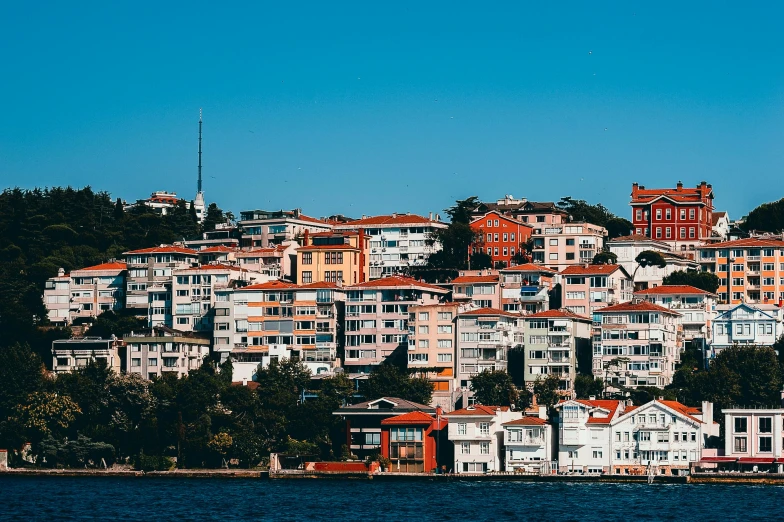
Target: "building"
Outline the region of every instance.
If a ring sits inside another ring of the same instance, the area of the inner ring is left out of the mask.
[[[146,331],[138,332],[133,332],[123,337],[127,352],[126,373],[135,373],[149,379],[161,376],[165,373],[172,373],[180,377],[187,375],[190,371],[200,368],[205,358],[210,354],[210,340],[208,336],[198,334],[190,332],[183,332],[163,326],[156,326]]]
[[[454,473],[483,473],[504,471],[504,446],[505,436],[504,423],[522,418],[523,413],[506,407],[476,405],[463,408],[444,415],[448,418],[448,438],[454,445]]]
[[[239,249],[239,230],[237,227],[227,223],[217,223],[215,230],[203,231],[201,239],[190,240],[186,240],[180,243],[175,243],[176,246],[181,246],[198,251],[204,249],[219,246],[223,246],[236,249]]]
[[[531,255],[533,263],[544,265],[555,271],[561,271],[567,267],[591,263],[595,255],[602,251],[607,234],[607,230],[603,227],[587,223],[567,223],[556,225],[537,225],[532,232],[533,249]]]
[[[239,249],[235,247],[230,247],[221,245],[202,247],[198,252],[199,264],[213,264],[217,263],[222,264],[236,264],[236,254],[238,253]]]
[[[662,388],[672,382],[676,364],[679,360],[683,344],[679,313],[646,301],[625,303],[609,306],[595,312],[601,319],[599,339],[594,341],[593,354],[593,373],[596,378],[601,378],[611,387],[623,386],[627,388],[635,388],[639,386],[649,386]]]
[[[747,238],[698,246],[698,260],[703,270],[717,275],[720,283],[717,293],[721,303],[732,304],[744,303],[753,304],[773,303],[784,299],[784,241],[776,239],[767,239]]]
[[[448,291],[440,287],[402,276],[390,276],[343,288],[346,292],[345,353],[344,367],[350,372],[369,373],[372,369],[394,353],[404,354],[408,352],[409,314],[412,307],[438,304],[444,301]]]
[[[739,304],[734,306],[722,306],[717,309],[717,314],[712,324],[712,342],[708,350],[708,358],[714,358],[724,349],[736,345],[771,346],[784,334],[784,329],[782,325],[784,317],[784,310],[776,305],[757,305]]]
[[[607,244],[609,251],[617,256],[616,264],[623,266],[633,281],[635,290],[651,288],[662,285],[664,278],[676,271],[699,270],[699,265],[694,259],[672,252],[669,244],[663,241],[654,239],[639,235],[630,235],[612,239]],[[666,267],[652,266],[641,267],[635,259],[644,251],[652,251],[659,252],[666,262]]]
[[[709,402],[702,402],[702,409],[687,406],[675,401],[664,400],[660,399],[649,402],[639,407],[627,407],[624,412],[610,423],[612,438],[610,445],[610,465],[612,474],[631,475],[645,475],[650,473],[658,475],[688,475],[692,465],[700,461],[703,450],[710,437],[719,435],[719,425],[713,421],[713,405]]]
[[[501,304],[504,311],[528,313],[537,313],[549,309],[550,295],[554,289],[556,272],[542,266],[531,263],[501,269],[499,272],[501,292]]]
[[[381,423],[381,456],[391,460],[390,472],[411,473],[431,473],[436,471],[440,464],[439,446],[448,445],[448,439],[441,434],[447,427],[447,421],[439,416],[441,411],[437,409],[436,416],[420,411],[414,411],[383,419]],[[444,448],[443,452],[445,456],[448,452]]]
[[[310,233],[328,232],[332,230],[332,225],[324,221],[304,215],[299,208],[288,211],[266,211],[262,210],[244,211],[240,213],[241,218],[238,224],[241,232],[240,245],[244,248],[270,248],[288,241],[294,241],[303,236],[306,231]]]
[[[52,367],[55,374],[66,373],[86,367],[90,363],[101,361],[105,362],[107,368],[117,374],[121,373],[121,362],[119,350],[122,343],[115,339],[104,339],[92,337],[64,339],[53,341],[52,346],[53,363]]]
[[[345,420],[345,426],[346,444],[351,453],[363,460],[383,453],[382,444],[382,421],[387,419],[414,412],[419,412],[432,416],[436,414],[436,408],[394,397],[384,397],[378,399],[345,406],[332,413]]]
[[[696,347],[703,348],[712,342],[712,333],[713,321],[716,315],[717,295],[688,285],[664,285],[635,292],[634,297],[638,299],[643,299],[647,301],[679,313],[685,341],[694,342]]]
[[[187,248],[166,245],[130,251],[123,253],[127,266],[126,289],[126,308],[134,311],[139,315],[164,324],[170,324],[171,318],[171,283],[174,270],[189,268],[198,264],[198,252]]]
[[[724,417],[724,455],[718,462],[729,464],[734,468],[749,472],[756,468],[761,471],[771,471],[782,473],[784,466],[784,449],[782,445],[784,438],[784,408],[761,409],[731,408],[721,410]]]
[[[519,314],[491,308],[479,308],[458,314],[457,329],[457,349],[456,376],[460,387],[464,389],[470,389],[470,381],[473,376],[485,370],[496,371],[507,371],[508,351],[516,346],[523,346],[523,318]]]
[[[585,265],[585,266],[569,266],[561,272],[562,298],[562,307],[578,315],[592,315],[598,310],[607,306],[631,300],[632,296],[632,286],[631,279],[627,271],[621,265]]]
[[[477,235],[479,239],[472,247],[472,253],[482,252],[487,253],[492,259],[494,267],[498,268],[509,267],[513,265],[514,256],[525,253],[525,246],[532,234],[533,226],[522,222],[496,211],[491,211],[482,216],[475,219],[470,223],[471,228]]]
[[[408,368],[412,370],[422,368],[421,374],[433,383],[433,405],[442,407],[447,412],[454,408],[455,376],[456,320],[461,309],[457,303],[441,303],[426,305],[414,305],[409,308],[408,331]]]
[[[555,407],[558,412],[558,467],[560,473],[598,474],[610,472],[610,443],[611,423],[620,416],[625,407],[624,401],[615,400],[597,400],[592,397],[587,400],[568,400],[560,402]]]
[[[553,427],[548,423],[546,418],[535,416],[524,416],[520,418],[502,423],[505,453],[504,471],[534,473],[543,473],[549,471],[553,459],[554,449]]]
[[[235,257],[240,267],[244,268],[250,271],[267,275],[276,278],[292,280],[296,274],[293,269],[296,265],[297,256],[296,252],[300,245],[294,241],[290,241],[270,248],[254,248],[235,253]]]
[[[125,307],[125,283],[127,271],[126,263],[122,262],[111,261],[106,263],[74,270],[67,276],[62,268],[58,272],[58,276],[48,279],[45,286],[44,295],[44,302],[49,313],[49,318],[56,324],[71,324],[75,319],[96,317],[106,311],[116,311]]]
[[[299,284],[307,284],[321,282],[329,282],[350,285],[367,281],[369,266],[368,254],[369,240],[361,229],[357,232],[328,232],[312,234],[305,232],[302,246],[297,251],[297,274],[296,279]]]
[[[579,368],[583,372],[587,372],[591,369],[592,322],[590,318],[576,314],[567,310],[549,310],[525,316],[525,366],[524,379],[527,386],[532,389],[534,382],[549,375],[557,375],[559,379],[559,389],[565,392],[572,392],[574,388],[574,380],[578,372],[578,362],[582,356],[584,368]]]
[[[352,220],[334,225],[335,231],[359,233],[361,230],[369,240],[369,260],[370,264],[369,279],[376,279],[395,274],[406,273],[409,267],[426,265],[430,254],[441,249],[439,242],[428,244],[430,240],[438,230],[445,229],[448,225],[440,221],[439,215],[425,217],[407,213],[394,213],[390,215],[364,216],[358,220]]]
[[[64,268],[58,269],[58,275],[47,279],[44,288],[43,301],[46,308],[49,321],[56,325],[62,325],[69,324],[71,320],[71,306],[70,275],[65,273]]]
[[[719,241],[725,241],[729,239],[731,226],[729,217],[727,212],[721,211],[714,211],[712,217],[712,238],[713,238]]]
[[[568,221],[568,213],[564,210],[560,208],[553,202],[537,202],[529,201],[525,198],[517,199],[510,195],[505,195],[503,199],[500,199],[495,202],[487,202],[479,203],[477,207],[472,213],[473,218],[480,217],[488,213],[494,211],[511,217],[523,223],[550,225],[557,225]]]
[[[675,252],[685,252],[689,257],[693,256],[694,251],[702,242],[710,240],[712,234],[714,202],[712,186],[703,181],[695,188],[685,188],[679,180],[675,189],[648,189],[633,182],[631,196],[632,218],[635,234],[666,241]]]
[[[471,305],[478,308],[501,308],[500,276],[497,271],[483,270],[477,271],[460,271],[458,277],[443,286],[452,289],[452,298],[456,301]]]

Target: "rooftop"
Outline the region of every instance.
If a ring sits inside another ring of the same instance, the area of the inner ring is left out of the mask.
[[[545,319],[549,318],[558,319],[568,319],[584,321],[591,321],[590,317],[583,316],[565,309],[561,310],[554,309],[540,312],[526,316],[525,319]]]
[[[456,284],[465,283],[499,283],[499,275],[495,275],[472,275],[460,276],[452,280],[451,283],[458,283]]]
[[[74,269],[74,272],[91,271],[119,271],[126,270],[127,266],[125,262],[110,262],[79,269]]]
[[[681,315],[676,312],[658,305],[645,301],[638,302],[628,302],[609,306],[595,310],[594,313],[632,312],[658,312],[673,315]]]
[[[744,238],[745,239],[740,239],[704,245],[697,247],[703,249],[711,249],[754,248],[770,248],[779,249],[784,248],[784,241],[768,239]]]
[[[123,252],[123,255],[138,254],[147,254],[170,253],[182,254],[192,256],[198,256],[199,252],[195,250],[190,249],[177,246],[165,245],[159,245],[161,246]]]
[[[502,426],[539,426],[546,425],[547,421],[538,417],[528,416],[521,417],[522,418],[507,422],[503,423]]]
[[[351,286],[350,289],[381,288],[393,289],[408,288],[422,289],[440,293],[449,293],[446,289],[408,277],[395,275],[386,277],[357,284]]]
[[[523,317],[519,314],[515,314],[515,313],[497,309],[486,307],[459,313],[458,316],[503,316],[517,318]]]
[[[640,290],[635,292],[635,295],[712,295],[716,295],[711,293],[689,285],[661,285],[661,286]]]
[[[605,264],[601,264],[597,265],[573,265],[567,267],[560,272],[563,275],[608,275],[613,273],[618,270],[621,270],[626,273],[621,265]]]
[[[500,411],[509,411],[509,407],[503,406],[492,406],[476,405],[472,407],[463,408],[444,414],[447,416],[495,416]]]
[[[419,225],[429,225],[435,223],[441,224],[440,220],[435,220],[425,217],[413,214],[403,213],[398,214],[394,213],[395,214],[364,217],[361,219],[350,221],[336,225],[338,229],[345,227],[365,227],[374,226],[381,227],[391,225],[400,225],[404,224]]]

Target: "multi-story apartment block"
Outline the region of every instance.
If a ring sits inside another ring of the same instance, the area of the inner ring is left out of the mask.
[[[361,283],[366,281],[369,270],[368,249],[369,239],[361,229],[357,232],[329,232],[313,234],[304,233],[304,245],[297,250],[297,283],[302,284],[307,284],[319,282],[331,282],[348,285]]]
[[[529,263],[499,270],[500,278],[502,310],[513,312],[536,313],[549,309],[550,292],[553,290],[556,272],[542,266]]]
[[[588,473],[593,474],[610,473],[610,442],[611,424],[623,412],[625,405],[623,401],[615,400],[598,400],[591,396],[588,400],[565,400],[556,405],[558,412],[558,465],[560,473]]]
[[[783,319],[784,310],[776,305],[754,305],[740,304],[735,306],[727,305],[717,307],[717,314],[713,320],[712,327],[712,340],[708,353],[708,357],[713,358],[724,349],[736,345],[771,346],[784,334]]]
[[[408,365],[409,369],[425,368],[423,375],[433,383],[433,405],[439,405],[447,411],[453,410],[454,375],[456,336],[456,319],[461,307],[456,303],[442,303],[444,304],[416,305],[409,307],[408,331]]]
[[[241,219],[238,223],[241,231],[240,245],[244,248],[269,248],[302,237],[306,230],[310,233],[327,232],[332,230],[332,225],[324,221],[304,215],[299,208],[288,211],[271,211],[257,210],[240,212]]]
[[[636,234],[662,240],[671,245],[673,251],[684,252],[691,258],[696,247],[711,237],[713,219],[712,215],[714,208],[713,201],[714,197],[712,186],[703,181],[695,188],[685,188],[679,180],[675,189],[648,189],[633,182],[631,197],[632,221]]]
[[[507,371],[508,351],[514,347],[523,345],[523,318],[519,314],[491,308],[482,308],[459,313],[457,324],[457,350],[456,375],[460,388],[469,389],[471,378],[475,375],[485,370],[496,371]]]
[[[527,386],[532,387],[537,378],[544,378],[549,375],[557,375],[559,379],[559,390],[572,392],[578,369],[578,353],[591,354],[592,324],[591,319],[566,310],[548,310],[525,317],[525,366],[524,379]]]
[[[425,217],[411,214],[394,213],[390,215],[364,216],[360,219],[334,225],[336,231],[352,231],[356,233],[363,231],[364,235],[369,238],[369,260],[370,264],[369,279],[376,279],[386,276],[405,272],[409,267],[425,265],[431,253],[441,249],[440,243],[428,244],[428,240],[433,237],[434,233],[438,230],[447,228],[447,224],[443,223],[438,215]]]
[[[685,341],[696,342],[696,347],[703,348],[712,341],[712,324],[716,314],[716,295],[688,285],[664,285],[635,292],[635,297],[675,311],[679,313]]]
[[[344,291],[334,283],[323,282],[300,286],[282,281],[270,281],[249,286],[223,289],[215,288],[214,349],[224,360],[230,356],[234,364],[235,374],[249,379],[253,378],[257,366],[271,356],[271,347],[278,351],[282,345],[291,350],[291,357],[300,360],[316,374],[325,362],[332,367],[339,366],[338,353],[343,347]]]
[[[125,305],[125,295],[126,263],[112,261],[107,263],[74,270],[70,274],[66,274],[62,268],[58,272],[58,276],[48,279],[45,285],[44,295],[43,299],[48,311],[49,319],[56,324],[71,324],[76,318],[95,317],[106,311],[123,309]]]
[[[554,439],[553,441],[552,427],[545,418],[534,416],[525,416],[521,418],[501,423],[504,430],[505,459],[504,466],[504,471],[535,473],[547,471],[544,466],[549,467],[553,457]]]
[[[472,247],[472,253],[485,252],[493,259],[493,266],[500,268],[512,266],[512,259],[518,254],[525,252],[524,246],[531,236],[534,227],[496,211],[492,211],[473,220],[470,225],[477,235],[477,241]]]
[[[179,377],[185,376],[192,370],[198,369],[209,354],[210,340],[208,336],[189,332],[183,332],[163,326],[156,326],[147,331],[139,332],[133,332],[123,337],[127,352],[126,372],[139,374],[146,378],[158,377],[165,373],[170,372],[175,374]]]
[[[186,248],[166,245],[161,246],[125,252],[123,255],[127,265],[126,290],[126,308],[136,311],[138,315],[148,317],[155,317],[154,321],[164,324],[171,320],[171,283],[173,271],[179,269],[189,268],[198,264],[198,252]]]
[[[737,304],[743,302],[751,304],[768,303],[784,300],[784,241],[772,239],[763,239],[749,238],[698,246],[698,260],[704,271],[716,274],[721,282],[717,291],[720,303]]]
[[[523,413],[519,411],[513,411],[506,407],[476,405],[454,411],[445,415],[448,420],[448,439],[455,445],[453,473],[482,473],[504,471],[504,451],[505,431],[502,424],[522,418]]]
[[[270,248],[253,248],[249,250],[237,252],[235,256],[240,267],[244,268],[257,273],[266,274],[272,277],[291,279],[294,272],[292,268],[296,265],[297,251],[299,244],[294,241],[290,241]]]
[[[724,455],[719,462],[724,461],[743,470],[751,471],[755,467],[760,470],[782,473],[784,466],[784,409],[779,408],[769,409],[757,409],[731,408],[721,410],[724,417]]]
[[[703,402],[701,409],[684,405],[678,402],[659,399],[651,401],[639,407],[627,407],[623,414],[611,422],[610,465],[612,474],[633,475],[642,475],[650,473],[661,475],[687,475],[691,465],[700,461],[703,449],[709,437],[718,435],[718,425],[713,422],[713,405],[709,402]]]
[[[121,364],[119,348],[122,343],[115,339],[104,339],[93,337],[55,340],[52,345],[53,367],[54,374],[66,373],[83,368],[92,362],[104,361],[107,368],[118,374],[121,372]]]
[[[438,286],[432,285],[403,276],[391,276],[346,287],[345,357],[344,364],[347,371],[368,373],[397,350],[406,353],[408,349],[409,319],[410,308],[414,306],[433,305],[444,301],[448,291]]]
[[[675,271],[698,270],[700,265],[694,260],[671,251],[670,245],[662,241],[639,235],[630,235],[612,239],[607,244],[609,251],[617,256],[617,264],[623,266],[632,279],[636,290],[652,288],[663,284],[663,279]],[[666,267],[652,266],[641,267],[635,259],[644,251],[652,251],[659,252],[666,262]]]
[[[601,378],[612,387],[623,386],[630,388],[641,386],[663,387],[671,383],[676,364],[679,360],[682,347],[682,334],[679,313],[646,301],[624,303],[606,307],[595,312],[601,319],[599,339],[594,341],[593,352],[593,375]]]
[[[631,279],[627,271],[621,265],[588,265],[584,266],[569,266],[561,272],[562,288],[562,306],[567,309],[579,315],[591,315],[598,310],[609,305],[631,300],[632,296],[632,286]]]
[[[549,225],[555,225],[567,222],[568,218],[568,212],[560,208],[553,202],[533,202],[523,198],[518,200],[511,195],[505,195],[503,199],[500,199],[493,203],[492,202],[480,203],[472,213],[473,218],[479,217],[489,212],[495,211],[513,218],[523,223],[529,223],[533,225],[540,224],[544,226]]]
[[[603,227],[587,223],[566,223],[557,225],[535,226],[532,236],[533,244],[532,259],[533,263],[544,265],[556,271],[560,271],[567,267],[586,264],[591,262],[596,254],[602,251],[607,234],[607,230]]]
[[[461,271],[458,276],[449,283],[444,285],[452,290],[452,296],[455,301],[465,302],[479,308],[500,308],[501,299],[500,286],[500,277],[496,271],[483,271]]]

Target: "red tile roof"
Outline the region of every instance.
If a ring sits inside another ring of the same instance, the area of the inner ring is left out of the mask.
[[[632,205],[639,204],[648,203],[661,197],[665,197],[677,202],[689,202],[698,204],[703,202],[703,197],[712,193],[712,189],[706,186],[702,187],[690,188],[681,186],[680,188],[670,189],[653,189],[637,188],[636,194],[631,203]]]
[[[642,235],[633,234],[631,235],[622,236],[611,239],[610,242],[624,242],[635,241],[646,242],[661,241]]]
[[[312,283],[299,285],[299,288],[304,289],[335,289],[342,288],[337,285],[337,283],[331,282],[316,282]]]
[[[299,247],[298,251],[330,250],[355,250],[359,251],[360,249],[347,243],[341,244],[314,245],[312,245]]]
[[[369,281],[353,285],[349,288],[388,288],[392,289],[407,288],[414,288],[423,289],[440,293],[448,293],[448,291],[442,287],[419,281],[410,277],[395,275]]]
[[[595,310],[594,313],[617,312],[655,312],[666,313],[676,315],[681,315],[676,312],[658,305],[645,301],[641,301],[639,302],[628,302],[609,306]]]
[[[125,262],[109,262],[96,265],[79,269],[75,269],[74,271],[106,271],[115,270],[119,271],[128,269]]]
[[[245,251],[240,251],[236,253],[236,257],[252,257],[259,256],[262,254],[275,254],[283,252],[286,248],[279,245],[275,248],[261,248],[253,250]]]
[[[525,264],[513,266],[511,267],[500,269],[500,272],[545,272],[553,274],[558,272],[547,267],[542,266],[531,263],[525,263]]]
[[[577,402],[593,408],[600,408],[609,411],[607,418],[594,417],[590,417],[587,422],[590,424],[608,424],[612,421],[616,411],[620,407],[621,401],[617,400],[581,400],[579,399],[575,401]]]
[[[479,217],[475,218],[474,220],[470,222],[470,225],[480,224],[477,228],[482,228],[481,226],[481,222],[486,220],[488,215],[492,215],[497,216],[499,220],[503,220],[517,225],[524,226],[529,228],[533,228],[533,225],[523,222],[508,215],[503,214],[496,210],[492,210]]]
[[[289,218],[294,219],[298,219],[302,221],[305,221],[315,223],[322,225],[332,225],[320,219],[315,218],[302,214],[300,214],[300,215],[296,217],[292,216]]]
[[[460,316],[504,316],[518,318],[524,317],[520,314],[515,314],[515,313],[497,309],[485,307],[486,308],[481,308],[464,312],[457,314]]]
[[[526,416],[525,417],[504,423],[503,422],[502,426],[537,426],[546,425],[547,421],[538,417]]]
[[[451,283],[495,283],[499,282],[499,275],[469,275],[467,276],[460,276],[452,280]]]
[[[223,245],[214,246],[205,248],[198,251],[199,254],[206,253],[228,253],[237,252],[237,249],[229,247]]]
[[[768,239],[747,238],[741,239],[705,245],[697,247],[703,249],[713,249],[720,248],[724,249],[737,248],[784,248],[784,241]]]
[[[495,416],[498,411],[507,411],[510,409],[505,406],[492,406],[476,405],[473,407],[459,409],[446,414],[446,416]]]
[[[526,319],[552,318],[557,319],[569,319],[586,321],[590,321],[592,320],[588,317],[577,314],[568,310],[560,310],[554,309],[536,313],[531,315],[525,316]]]
[[[194,256],[198,256],[198,251],[186,248],[168,245],[163,245],[161,246],[124,252],[123,255],[136,254],[144,254],[167,253],[176,253]]]
[[[657,287],[636,291],[634,295],[711,295],[715,295],[701,289],[688,285],[662,285]]]
[[[336,226],[335,228],[347,227],[370,226],[395,225],[402,224],[422,224],[441,223],[425,217],[413,214],[397,214],[395,215],[383,215],[367,217],[362,219],[347,222]]]
[[[298,288],[296,284],[278,280],[275,280],[243,287],[239,290],[271,290],[290,289],[294,289]]]
[[[621,265],[602,264],[600,265],[590,265],[586,266],[580,265],[573,265],[567,267],[560,272],[563,275],[605,275],[613,273],[618,270],[623,270]]]
[[[665,400],[658,400],[656,401],[680,413],[697,422],[703,422],[693,416],[694,415],[701,415],[702,413],[700,409],[695,407],[687,406],[677,401]]]
[[[421,411],[414,411],[412,412],[406,413],[392,417],[387,418],[381,421],[381,425],[429,425],[435,422],[436,419],[428,414]]]

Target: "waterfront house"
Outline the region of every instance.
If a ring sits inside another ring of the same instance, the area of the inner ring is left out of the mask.
[[[513,411],[508,407],[476,405],[454,411],[445,415],[449,422],[448,430],[448,438],[454,445],[454,473],[482,473],[504,471],[504,452],[505,430],[503,424],[510,421],[521,419],[524,413],[518,411]]]
[[[560,402],[555,407],[558,412],[558,464],[559,472],[564,473],[595,474],[610,473],[610,441],[611,423],[621,415],[625,405],[623,401],[615,400],[598,400],[591,397],[587,400],[568,400]]]
[[[784,311],[781,307],[772,304],[766,305],[761,304],[751,305],[742,303],[737,305],[724,305],[718,307],[718,313],[713,322],[712,327],[713,337],[709,352],[709,357],[714,359],[722,350],[735,345],[760,346],[772,346],[779,338],[784,330],[781,325]]]
[[[553,455],[553,430],[547,419],[537,416],[524,416],[520,418],[502,423],[503,430],[505,458],[504,463],[504,471],[525,472],[542,472],[549,471]]]
[[[414,411],[386,418],[381,421],[381,456],[391,460],[390,472],[417,473],[430,473],[437,469],[442,462],[451,463],[450,457],[452,453],[448,439],[442,433],[447,425],[447,421],[441,415],[438,408],[435,416],[421,411]]]
[[[733,468],[749,471],[755,468],[759,470],[769,470],[782,473],[784,466],[784,409],[778,408],[770,409],[730,408],[721,410],[724,417],[724,456],[712,459],[702,459],[706,461],[716,463],[725,468],[729,466]]]

